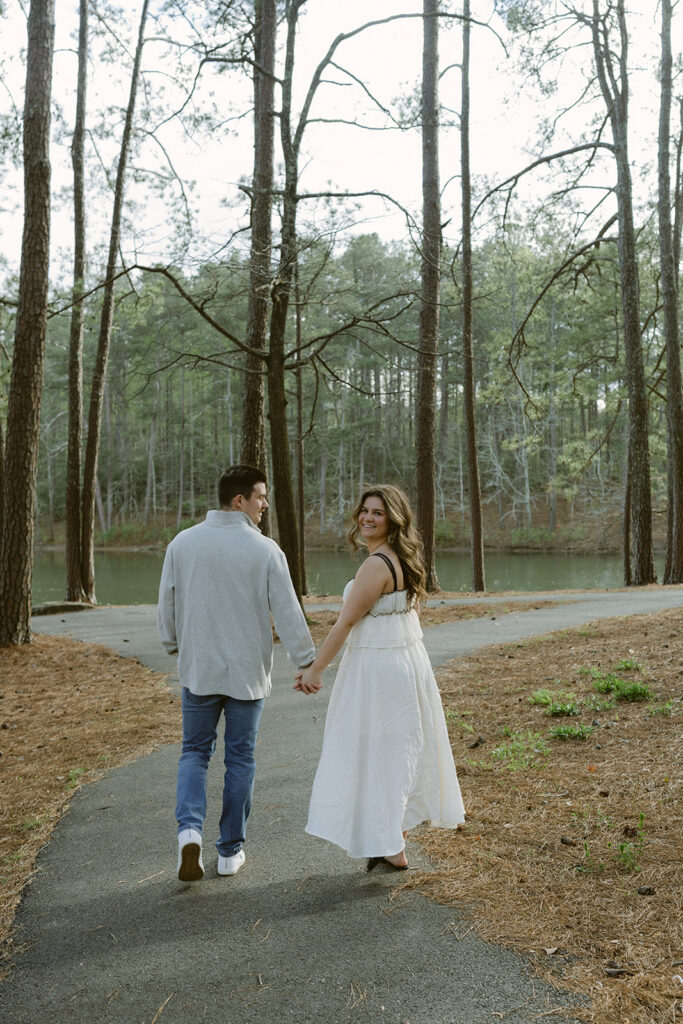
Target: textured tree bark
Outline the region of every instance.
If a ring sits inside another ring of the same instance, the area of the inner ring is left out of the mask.
[[[417,362],[415,442],[416,462],[416,517],[424,548],[427,590],[439,590],[435,564],[434,540],[435,530],[435,452],[436,390],[440,297],[441,224],[438,147],[439,120],[438,91],[438,0],[423,0],[422,126],[422,179],[423,213],[419,347]]]
[[[678,307],[677,269],[674,260],[674,241],[671,217],[670,132],[672,94],[671,0],[661,0],[661,57],[660,80],[661,86],[658,159],[659,182],[658,193],[658,212],[662,301],[666,342],[667,438],[667,538],[664,580],[666,584],[683,582],[683,400],[681,390],[681,378]]]
[[[301,0],[293,0],[287,8],[287,36],[280,119],[280,131],[285,167],[285,179],[282,201],[280,256],[276,279],[273,283],[267,370],[268,404],[268,419],[270,430],[274,500],[279,542],[285,554],[296,593],[301,602],[302,595],[298,531],[291,470],[291,458],[286,410],[287,402],[285,386],[285,337],[296,259],[296,232],[298,155],[306,119],[303,113],[296,133],[292,135],[292,95],[296,30]]]
[[[598,77],[610,120],[617,170],[618,247],[622,314],[624,330],[626,383],[629,397],[629,407],[630,553],[630,572],[632,585],[644,585],[655,581],[652,541],[652,518],[647,395],[643,360],[639,300],[639,285],[632,198],[632,186],[628,150],[628,40],[624,0],[617,0],[616,9],[621,43],[617,68],[598,0],[593,0],[592,37]]]
[[[306,570],[305,527],[305,463],[303,415],[303,369],[300,365],[296,371],[297,421],[297,518],[299,538],[299,554],[302,594],[308,594]],[[301,349],[302,337],[301,301],[299,283],[298,260],[295,266],[296,337],[297,349]]]
[[[97,350],[93,372],[88,421],[88,432],[84,462],[82,500],[81,577],[86,600],[96,604],[94,559],[95,484],[97,473],[101,432],[103,396],[112,331],[114,300],[114,278],[118,257],[126,169],[130,145],[149,0],[143,0],[127,109],[118,163],[106,274]]]
[[[4,479],[5,457],[5,437],[2,423],[0,419],[0,552],[1,550],[3,525],[4,523],[4,510],[5,488]]]
[[[470,115],[470,87],[469,83],[471,26],[470,19],[470,0],[464,0],[463,13],[463,55],[461,69],[461,117],[460,121],[461,147],[463,317],[463,392],[471,531],[471,557],[472,587],[475,592],[485,591],[485,583],[482,509],[477,444],[477,432],[475,410],[475,388],[473,342],[473,280],[471,226],[471,192],[469,135]]]
[[[51,86],[54,45],[54,0],[32,0],[28,20],[27,66],[23,122],[24,216],[18,304],[8,405],[4,474],[4,511],[0,557],[0,643],[24,644],[31,641],[30,624],[36,482],[48,293],[50,224],[50,166],[49,155]]]
[[[84,166],[87,84],[88,26],[88,0],[80,0],[78,60],[76,116],[71,149],[74,184],[74,263],[72,296],[74,303],[70,324],[68,430],[65,507],[65,549],[66,571],[65,601],[83,601],[86,597],[81,576],[81,474],[83,411],[83,370],[82,365],[84,310],[84,303],[77,300],[85,291],[86,255],[86,232]]]
[[[253,77],[254,101],[254,164],[252,188],[250,277],[246,343],[253,351],[246,354],[245,393],[242,416],[241,462],[266,470],[265,391],[265,359],[267,355],[267,340],[269,297],[271,283],[272,203],[274,149],[274,73],[277,18],[276,0],[255,0],[255,66]],[[261,523],[261,531],[269,534],[267,513]]]
[[[279,543],[285,554],[297,596],[301,601],[302,593],[301,568],[297,522],[293,491],[289,437],[286,411],[287,403],[284,375],[285,353],[285,336],[296,244],[295,223],[296,197],[292,182],[285,190],[281,245],[281,256],[277,281],[273,290],[268,367],[268,417],[270,428],[275,510],[277,518]]]

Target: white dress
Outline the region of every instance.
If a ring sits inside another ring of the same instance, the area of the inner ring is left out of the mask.
[[[465,815],[439,692],[425,647],[417,613],[410,607],[404,590],[382,595],[364,617],[351,629],[329,702],[320,761],[313,786],[306,832],[337,844],[355,858],[394,855],[404,848],[402,832],[428,820],[432,825],[453,828],[464,821]],[[344,600],[352,584],[352,580],[344,589]]]

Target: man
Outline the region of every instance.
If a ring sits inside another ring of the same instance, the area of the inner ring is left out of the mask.
[[[218,481],[219,510],[209,511],[204,522],[178,534],[167,548],[160,585],[158,611],[158,633],[169,655],[178,652],[178,673],[182,688],[183,738],[177,778],[178,878],[186,882],[203,878],[202,833],[206,809],[206,785],[208,765],[215,748],[218,722],[223,712],[225,731],[225,774],[218,846],[218,875],[234,875],[246,861],[243,846],[252,797],[255,767],[254,750],[265,697],[270,693],[273,652],[271,614],[278,634],[296,667],[303,668],[313,661],[315,650],[305,619],[296,597],[284,554],[275,542],[261,534],[258,525],[267,506],[265,474],[250,466],[233,466]],[[302,690],[315,693],[318,686]]]

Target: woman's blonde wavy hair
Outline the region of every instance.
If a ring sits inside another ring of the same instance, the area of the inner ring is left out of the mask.
[[[386,541],[398,557],[402,566],[406,591],[412,602],[420,604],[426,600],[427,595],[425,587],[426,577],[422,542],[413,524],[413,515],[408,499],[402,490],[395,486],[381,484],[368,487],[363,492],[352,513],[351,526],[347,534],[348,543],[354,554],[360,549],[358,517],[361,509],[369,497],[377,497],[383,502],[389,522]]]

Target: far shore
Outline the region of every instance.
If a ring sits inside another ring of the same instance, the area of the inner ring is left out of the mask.
[[[485,554],[562,554],[595,556],[608,555],[613,556],[621,554],[621,548],[614,546],[597,548],[546,546],[534,546],[502,545],[498,546],[483,547]],[[95,545],[95,551],[111,553],[119,552],[160,554],[165,550],[165,545],[159,543],[155,544],[127,545],[120,544]],[[349,551],[345,544],[340,543],[334,546],[324,545],[307,545],[305,551],[310,552],[327,552],[333,554],[341,554]],[[469,545],[436,546],[436,554],[467,554],[470,550]],[[36,543],[35,549],[42,552],[65,552],[65,543]],[[662,546],[654,546],[653,551],[655,557],[663,557],[666,549]]]

